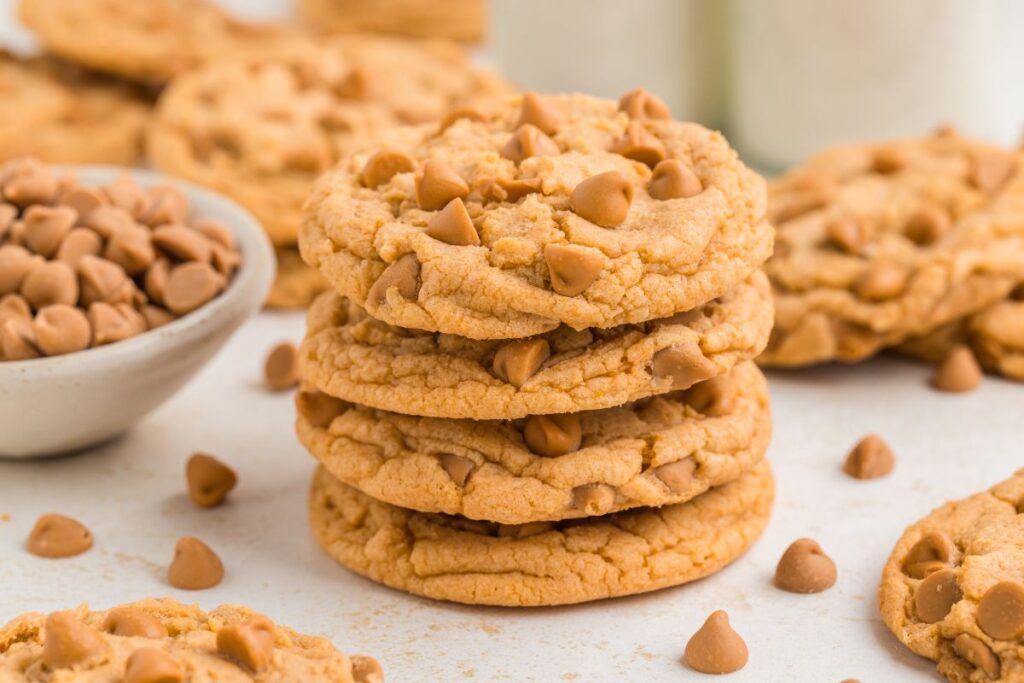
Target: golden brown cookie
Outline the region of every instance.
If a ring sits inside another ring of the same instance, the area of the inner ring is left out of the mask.
[[[661,104],[642,91],[616,102],[580,95],[516,98],[494,115],[461,117],[442,130],[437,124],[405,129],[376,138],[320,179],[309,201],[300,233],[300,249],[305,260],[318,268],[339,290],[374,317],[390,324],[478,339],[518,339],[546,332],[564,324],[573,328],[610,327],[671,316],[726,294],[750,275],[771,251],[772,230],[765,220],[764,182],[741,163],[722,136],[695,124],[672,121]]]
[[[299,634],[241,606],[223,605],[208,613],[169,598],[144,600],[103,611],[91,611],[85,606],[54,614],[26,613],[0,629],[0,679],[6,683],[56,681],[67,683],[113,681],[136,683],[156,681],[220,681],[224,683],[306,681],[322,683],[384,683],[379,665],[370,657],[347,657],[325,639]]]
[[[683,391],[640,401],[625,406],[560,416],[551,424],[533,418],[511,421],[483,421],[422,418],[366,408],[308,392],[299,395],[297,432],[303,444],[333,476],[378,500],[403,507],[510,524],[553,521],[609,513],[642,506],[656,507],[688,501],[711,488],[733,481],[755,466],[764,455],[770,439],[771,425],[767,384],[758,369],[748,361],[727,374]],[[559,437],[578,426],[579,433],[553,451],[543,429]],[[574,421],[572,425],[556,422],[560,419]]]
[[[1024,171],[1020,156],[945,132],[928,138],[878,144],[839,147],[817,155],[772,185],[768,211],[778,230],[775,256],[765,265],[775,290],[776,326],[761,362],[767,365],[798,366],[833,360],[852,362],[867,358],[881,349],[930,332],[1001,301],[1024,277]]]
[[[685,583],[714,573],[744,553],[760,535],[768,521],[774,497],[774,484],[769,466],[765,460],[752,471],[732,483],[710,491],[689,502],[653,509],[640,509],[604,516],[558,523],[509,526],[443,515],[415,512],[376,501],[336,480],[322,466],[314,476],[310,502],[310,521],[315,538],[332,557],[348,569],[396,589],[431,598],[473,604],[532,606],[565,604],[640,593]]]
[[[301,0],[297,5],[303,19],[311,28],[320,31],[384,33],[427,38],[440,38],[477,43],[483,39],[486,28],[486,9],[484,0],[390,0],[386,2],[366,2],[358,0]]]
[[[310,310],[302,357],[304,379],[326,393],[367,406],[414,415],[482,419],[512,419],[534,414],[575,412],[616,406],[645,397],[682,389],[727,372],[736,364],[755,357],[764,347],[773,321],[770,294],[764,274],[756,273],[731,292],[699,308],[667,319],[611,328],[576,331],[565,326],[523,341],[487,341],[393,327],[369,317],[363,309],[334,293],[325,294]]]
[[[939,672],[955,683],[1024,680],[1024,660],[1020,643],[1024,633],[1024,569],[1024,473],[1024,469],[987,491],[942,506],[907,529],[897,543],[883,571],[878,600],[882,618],[900,641],[915,653],[937,661]]]
[[[327,281],[314,269],[305,264],[294,247],[280,247],[275,250],[277,262],[277,270],[274,282],[266,302],[266,307],[272,309],[306,309],[323,292],[329,287]]]
[[[138,161],[141,151],[143,130],[149,116],[149,106],[137,90],[87,73],[73,66],[50,58],[21,59],[0,51],[0,96],[4,104],[0,112],[0,162],[22,156],[33,156],[50,163],[100,163],[132,165]]]
[[[505,96],[506,86],[494,76],[472,69],[463,54],[440,56],[413,42],[362,37],[343,37],[311,42],[297,49],[254,58],[206,65],[174,79],[160,98],[155,118],[147,137],[147,152],[154,167],[223,192],[253,212],[277,246],[295,245],[302,207],[317,176],[335,164],[341,155],[365,137],[400,124],[436,120],[454,106]]]

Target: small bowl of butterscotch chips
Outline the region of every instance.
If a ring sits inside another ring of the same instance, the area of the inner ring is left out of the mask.
[[[204,365],[242,323],[260,308],[274,276],[273,251],[259,224],[248,213],[224,197],[153,172],[99,166],[49,167],[35,159],[23,158],[0,164],[0,457],[33,457],[82,449],[118,435],[171,396]]]

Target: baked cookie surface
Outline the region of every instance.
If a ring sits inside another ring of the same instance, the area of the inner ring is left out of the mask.
[[[778,228],[775,254],[765,266],[775,291],[776,327],[760,362],[767,365],[798,366],[833,360],[855,362],[912,337],[920,336],[1001,301],[1024,277],[1024,173],[1020,155],[984,145],[948,132],[921,139],[834,148],[808,161],[770,186],[769,214]]]
[[[187,680],[197,682],[217,681],[226,683],[307,681],[341,683],[384,683],[379,665],[369,657],[346,657],[326,639],[303,635],[274,623],[242,606],[223,605],[206,614],[197,607],[166,598],[145,600],[104,611],[90,611],[86,606],[49,615],[29,613],[16,618],[0,629],[0,681],[7,683],[35,682],[96,683],[128,680],[127,670],[134,669],[134,681]]]
[[[275,250],[277,265],[276,276],[266,302],[266,307],[272,309],[306,309],[323,292],[329,287],[327,281],[315,270],[304,263],[295,247],[280,247]]]
[[[900,641],[915,653],[937,661],[939,672],[954,682],[1009,681],[1024,680],[1024,657],[1020,639],[1024,636],[1024,515],[1024,469],[987,491],[942,506],[907,529],[897,543],[883,571],[878,599],[883,620]]]
[[[371,318],[361,307],[332,292],[324,295],[311,307],[301,357],[304,378],[325,393],[374,408],[435,417],[486,419],[511,419],[538,414],[575,412],[621,405],[645,397],[682,389],[727,372],[737,364],[757,356],[766,344],[772,324],[771,298],[766,278],[759,271],[727,294],[696,309],[666,319],[606,329],[595,328],[576,331],[565,326],[522,341],[474,340],[458,336],[396,328]]]
[[[733,481],[758,465],[769,445],[771,424],[767,383],[756,367],[748,361],[729,373],[689,389],[619,407],[555,417],[557,422],[530,426],[536,418],[506,422],[420,418],[357,406],[307,393],[299,395],[297,432],[303,444],[335,478],[377,499],[401,507],[510,524],[543,522],[605,514],[642,506],[655,507],[687,501],[714,487]]]
[[[33,156],[49,163],[101,163],[132,165],[138,161],[141,152],[143,131],[149,116],[149,106],[135,89],[83,72],[72,65],[47,58],[22,59],[0,51],[0,92],[4,105],[0,112],[0,161],[22,156]]]
[[[479,42],[484,38],[487,20],[484,0],[393,0],[369,3],[358,0],[299,0],[298,8],[304,22],[312,28],[321,31],[366,32],[449,39],[462,41]]]
[[[662,105],[652,112],[640,105],[652,101],[648,94],[633,92],[620,107],[614,102],[581,95],[515,97],[497,113],[470,113],[442,129],[437,124],[405,129],[374,139],[317,182],[299,234],[303,259],[318,268],[341,293],[387,324],[481,339],[511,339],[536,335],[565,324],[573,328],[608,327],[671,316],[721,296],[748,277],[770,253],[773,233],[765,219],[764,181],[742,164],[722,136],[698,125],[671,121]]]
[[[379,502],[332,478],[322,466],[314,476],[310,501],[311,527],[318,542],[333,558],[350,570],[391,587],[425,597],[471,604],[530,606],[566,604],[639,593],[682,584],[712,574],[744,553],[760,535],[768,521],[774,497],[774,484],[768,463],[764,462],[733,483],[710,491],[689,502],[656,509],[643,509],[564,523],[508,526],[411,511]]]

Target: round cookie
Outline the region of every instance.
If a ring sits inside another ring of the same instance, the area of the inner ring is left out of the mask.
[[[776,324],[768,347],[759,361],[766,365],[798,366],[834,360],[853,362],[869,357],[881,349],[927,333],[1001,301],[1024,277],[1024,177],[1022,157],[945,131],[927,138],[870,145],[838,147],[813,158],[770,186],[769,214],[777,228],[777,248],[765,267],[775,292]]]
[[[611,513],[642,506],[655,507],[684,502],[744,475],[762,459],[770,441],[771,423],[767,382],[753,363],[746,362],[728,374],[700,384],[689,390],[647,399],[626,406],[563,416],[547,423],[534,418],[509,422],[421,418],[365,408],[309,391],[300,393],[296,401],[299,411],[297,430],[304,447],[336,478],[378,500],[401,507],[510,524],[545,522]]]
[[[321,466],[314,476],[310,500],[310,520],[314,536],[327,553],[348,569],[396,589],[430,598],[472,604],[515,606],[558,605],[635,594],[686,583],[714,573],[744,553],[755,542],[768,522],[774,496],[774,483],[766,460],[733,483],[714,489],[689,502],[656,509],[640,509],[607,516],[550,524],[508,526],[407,510],[376,501],[331,477]]]
[[[898,541],[884,569],[879,592],[880,612],[885,623],[901,642],[915,653],[937,661],[939,672],[955,683],[1024,680],[1024,651],[1020,645],[1024,632],[1024,514],[1024,469],[1011,478],[982,493],[944,505],[907,529]]]
[[[294,247],[281,247],[275,250],[277,269],[274,282],[265,304],[267,308],[284,310],[289,309],[305,309],[330,286],[319,273],[304,263]]]
[[[694,310],[665,319],[602,330],[598,328],[576,331],[564,326],[529,339],[510,342],[473,339],[393,327],[369,317],[362,308],[332,292],[324,295],[309,309],[307,337],[302,346],[303,378],[325,393],[375,408],[434,417],[485,419],[512,419],[539,414],[576,412],[621,405],[644,397],[687,388],[698,382],[726,373],[735,365],[756,356],[764,347],[772,326],[771,298],[766,278],[759,271],[729,293]]]
[[[363,37],[342,37],[309,43],[300,48],[253,58],[208,64],[175,78],[162,95],[147,137],[147,154],[155,167],[220,191],[254,212],[277,246],[295,245],[304,201],[318,176],[336,163],[340,155],[366,136],[402,124],[437,120],[452,107],[506,95],[507,87],[492,75],[472,69],[462,53],[438,53],[413,42]]]
[[[132,681],[162,681],[181,680],[241,683],[256,681],[305,681],[325,683],[383,683],[383,675],[376,661],[368,657],[347,657],[325,639],[299,634],[241,606],[223,605],[206,614],[195,605],[186,605],[169,598],[144,600],[103,611],[91,611],[85,606],[49,615],[28,612],[0,628],[0,679],[7,683],[36,681],[91,682],[128,680],[127,670],[133,670]]]
[[[494,115],[469,114],[444,128],[436,125],[407,128],[376,138],[317,181],[299,234],[303,259],[318,268],[341,292],[379,320],[402,327],[441,332],[477,339],[519,339],[552,330],[562,322],[572,328],[609,327],[671,316],[721,296],[747,278],[771,252],[772,231],[765,219],[764,181],[743,165],[721,135],[694,124],[671,121],[663,105],[643,91],[633,91],[620,103],[577,94],[540,97],[531,93],[515,99]]]
[[[101,163],[133,166],[138,160],[141,152],[143,131],[149,116],[149,107],[139,93],[129,87],[85,73],[71,65],[47,58],[20,59],[0,50],[0,91],[4,104],[0,114],[0,162],[22,156],[32,156],[49,163]]]
[[[441,2],[425,2],[421,0],[391,0],[386,3],[370,3],[359,0],[299,0],[297,7],[304,22],[311,28],[319,31],[384,33],[427,38],[439,38],[478,43],[484,39],[487,23],[485,0],[445,0]]]

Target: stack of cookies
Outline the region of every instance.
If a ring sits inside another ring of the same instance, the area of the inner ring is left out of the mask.
[[[313,304],[301,353],[304,386],[297,397],[299,438],[320,463],[311,491],[311,522],[316,539],[340,564],[384,584],[419,595],[474,604],[554,605],[636,593],[684,583],[713,573],[743,553],[762,532],[772,507],[774,484],[764,456],[772,430],[765,379],[751,361],[766,345],[773,318],[768,281],[758,269],[773,248],[762,179],[745,167],[720,135],[695,124],[673,121],[661,101],[640,89],[616,102],[580,95],[516,96],[493,114],[464,108],[438,124],[404,127],[376,137],[317,182],[300,233],[301,255],[334,286]]]

